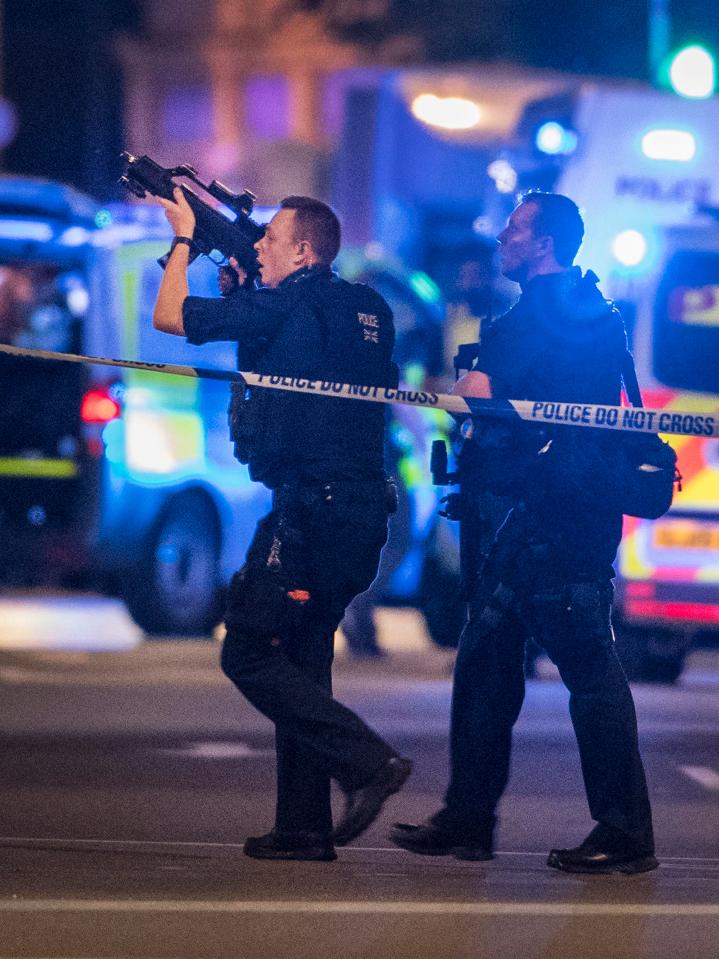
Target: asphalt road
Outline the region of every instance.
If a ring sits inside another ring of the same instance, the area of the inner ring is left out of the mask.
[[[719,654],[694,655],[678,687],[635,686],[640,732],[654,806],[660,870],[637,877],[572,877],[546,869],[546,850],[580,840],[590,827],[563,689],[547,668],[531,683],[517,731],[512,780],[503,805],[497,858],[486,865],[414,856],[395,849],[386,841],[387,826],[395,819],[421,819],[435,808],[445,782],[450,655],[425,648],[416,619],[396,612],[383,621],[383,637],[395,650],[381,663],[357,663],[338,655],[336,694],[378,727],[417,766],[411,779],[370,830],[332,864],[256,862],[241,855],[244,836],[265,831],[271,825],[273,782],[272,728],[247,705],[217,670],[217,644],[116,642],[108,606],[105,651],[30,649],[1,607],[0,626],[15,637],[0,654],[0,957],[215,957],[343,959],[446,957],[589,959],[714,959],[719,941]],[[91,632],[96,647],[103,632],[102,608],[94,608]]]

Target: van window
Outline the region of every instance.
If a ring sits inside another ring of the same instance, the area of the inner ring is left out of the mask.
[[[658,290],[654,318],[653,363],[655,377],[665,385],[681,389],[703,392],[719,392],[719,271],[719,253],[700,251],[683,251],[675,254],[670,260]]]
[[[30,264],[0,264],[0,342],[22,347],[67,352],[77,351],[79,345],[80,325],[89,305],[89,297],[83,276],[79,270],[69,270],[56,264],[35,262]]]

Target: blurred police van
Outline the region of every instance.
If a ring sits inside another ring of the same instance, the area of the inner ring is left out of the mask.
[[[0,560],[0,581],[7,585],[87,586],[122,596],[135,621],[150,634],[200,635],[209,633],[222,617],[223,588],[242,560],[257,520],[269,507],[269,491],[249,479],[246,469],[233,458],[227,424],[228,387],[223,382],[62,362],[35,361],[0,354],[0,525],[4,546]],[[152,329],[151,314],[162,274],[157,259],[167,251],[171,236],[161,208],[131,203],[104,208],[69,187],[47,181],[0,177],[0,342],[32,348],[232,370],[237,362],[233,342],[217,342],[198,348]],[[456,602],[446,583],[456,575],[455,535],[436,518],[436,493],[429,484],[429,445],[445,424],[410,409],[390,418],[391,458],[402,483],[405,507],[392,532],[393,554],[385,599],[400,603],[427,602],[434,613],[439,641],[451,640],[442,623],[456,622]],[[432,353],[441,348],[442,305],[437,290],[425,275],[405,273],[362,257],[349,258],[343,271],[350,278],[370,281],[388,299],[398,317],[398,356],[406,377],[421,377],[432,365]],[[189,270],[192,294],[218,296],[218,267],[202,257]]]

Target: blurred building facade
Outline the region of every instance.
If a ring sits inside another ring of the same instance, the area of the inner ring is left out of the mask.
[[[321,8],[309,11],[286,0],[196,0],[191,4],[179,4],[173,0],[147,0],[143,36],[120,38],[116,46],[124,77],[126,143],[131,152],[146,153],[165,164],[192,162],[203,176],[216,176],[232,187],[249,186],[262,202],[274,202],[280,195],[299,193],[326,196],[330,152],[342,129],[344,93],[348,85],[376,84],[377,68],[410,58],[416,51],[412,41],[371,50],[330,37]],[[374,5],[380,16],[383,2]]]

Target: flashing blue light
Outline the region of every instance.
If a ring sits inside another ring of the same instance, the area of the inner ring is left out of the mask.
[[[100,209],[95,216],[95,224],[97,228],[102,229],[111,225],[114,220],[110,211],[106,209]]]
[[[577,134],[556,121],[547,121],[538,128],[535,135],[535,144],[540,151],[548,155],[568,155],[574,152],[577,146],[578,140]]]
[[[616,235],[612,243],[612,251],[616,259],[622,266],[631,267],[636,267],[644,260],[648,247],[646,237],[639,230],[630,229],[621,232]]]
[[[663,246],[660,235],[655,229],[649,228],[644,225],[641,229],[631,228],[616,233],[611,242],[611,252],[615,262],[615,269],[618,274],[628,277],[645,275],[655,269],[661,255]]]

